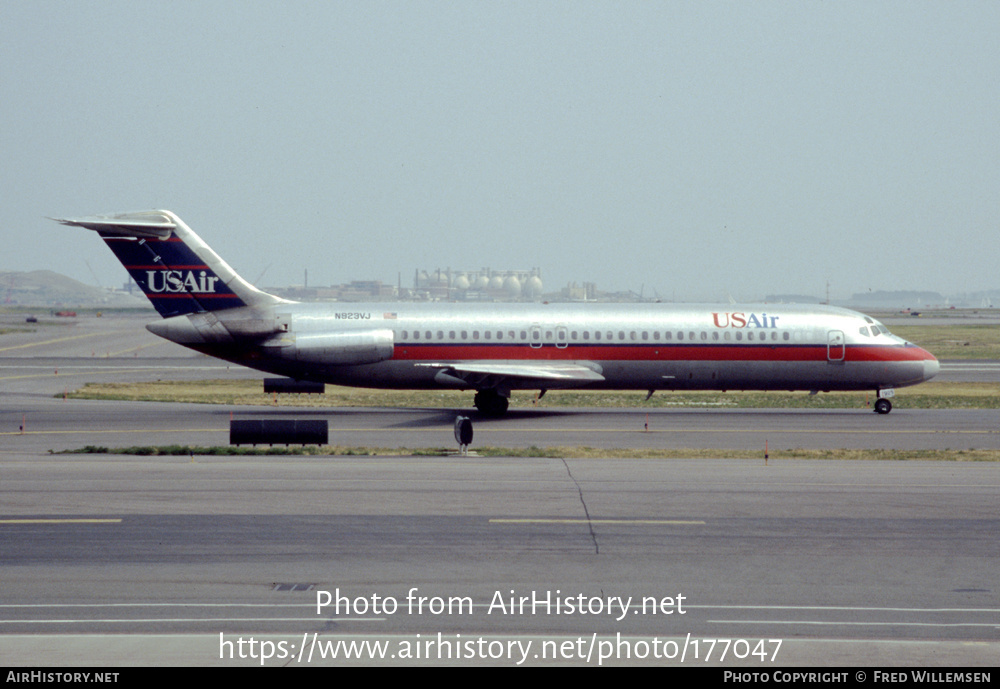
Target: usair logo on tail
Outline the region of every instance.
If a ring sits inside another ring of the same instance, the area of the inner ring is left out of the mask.
[[[191,270],[147,270],[147,290],[152,293],[177,293],[212,294],[216,293],[216,283],[221,279],[203,270],[197,273]]]

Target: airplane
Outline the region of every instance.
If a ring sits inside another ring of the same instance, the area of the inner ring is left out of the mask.
[[[292,379],[349,386],[396,389],[448,388],[475,391],[473,404],[483,416],[501,416],[507,413],[511,391],[579,388],[647,391],[647,399],[658,390],[742,390],[875,391],[874,412],[890,413],[895,388],[922,383],[939,373],[939,362],[931,353],[890,333],[883,324],[857,311],[823,305],[608,303],[300,303],[261,291],[243,279],[176,215],[165,209],[76,218],[52,218],[60,223],[95,230],[112,250],[163,318],[146,326],[155,335],[214,357]]]

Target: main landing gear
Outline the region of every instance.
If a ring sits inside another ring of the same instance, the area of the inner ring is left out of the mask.
[[[507,412],[509,404],[508,398],[502,395],[495,390],[489,389],[478,391],[474,398],[474,405],[480,413],[486,416],[497,417],[502,416]]]

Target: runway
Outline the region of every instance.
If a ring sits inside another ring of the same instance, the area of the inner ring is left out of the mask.
[[[144,349],[99,360],[73,349],[103,339],[41,335],[38,342],[0,340],[0,500],[0,563],[3,567],[0,660],[4,665],[274,665],[408,664],[735,665],[763,669],[800,665],[996,665],[1000,614],[997,577],[1000,475],[994,463],[781,460],[782,447],[996,448],[998,414],[986,411],[896,409],[886,417],[859,410],[660,410],[647,416],[643,410],[517,410],[509,419],[476,424],[476,445],[715,448],[760,448],[761,456],[748,460],[423,457],[153,457],[49,454],[83,445],[226,444],[229,417],[289,416],[289,409],[61,400],[53,396],[70,370],[77,381],[113,376],[259,376],[198,357]],[[330,409],[293,414],[326,419],[338,445],[450,447],[452,410]],[[125,349],[145,346],[144,333],[125,329],[114,338]],[[762,452],[765,437],[774,454],[765,466]]]
[[[393,643],[441,634],[451,638],[522,639],[667,638],[781,640],[777,665],[871,664],[994,664],[996,647],[997,470],[991,465],[875,462],[688,460],[605,460],[432,458],[179,458],[27,456],[18,461],[6,455],[2,464],[4,605],[0,608],[6,664],[118,664],[123,643],[140,663],[219,664],[219,636],[296,641],[314,633],[327,640],[377,637]],[[531,610],[496,607],[497,600],[586,598],[594,613],[561,613],[541,605]],[[469,612],[449,614],[407,611],[407,596],[469,600]],[[316,613],[317,590],[346,598],[350,604]],[[626,613],[611,614],[592,601],[630,600]],[[374,609],[374,601],[392,598],[401,606],[391,614]],[[673,614],[642,601],[673,598]]]

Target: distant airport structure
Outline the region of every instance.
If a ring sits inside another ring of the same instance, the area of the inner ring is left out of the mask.
[[[399,299],[397,287],[379,280],[356,280],[345,284],[330,286],[295,285],[286,287],[268,287],[268,290],[284,298],[305,301],[332,301],[355,302],[388,301]]]
[[[432,271],[417,269],[414,275],[412,287],[394,286],[378,280],[356,280],[345,284],[326,287],[303,285],[287,287],[268,287],[270,291],[284,298],[311,301],[335,301],[354,302],[395,300],[414,301],[538,301],[542,299],[541,271],[537,267],[530,270],[493,270],[488,267],[476,270],[466,270],[436,269]]]
[[[543,287],[540,268],[528,270],[494,270],[488,267],[475,270],[436,269],[431,271],[417,269],[414,278],[414,291],[416,296],[437,300],[460,301],[533,301],[542,299]]]
[[[396,285],[377,280],[355,280],[344,284],[327,286],[301,285],[267,287],[268,291],[285,298],[301,301],[354,302],[404,301],[501,302],[663,302],[686,301],[663,297],[654,289],[614,292],[600,291],[594,282],[571,283],[544,294],[541,269],[521,270],[497,270],[481,268],[476,270],[414,270],[412,286],[403,287],[401,276]],[[98,276],[94,275],[94,284],[86,284],[51,271],[0,271],[0,290],[3,294],[3,304],[10,306],[63,306],[117,308],[149,308],[149,303],[130,279],[118,289],[103,287]],[[833,300],[833,304],[867,310],[906,312],[958,308],[993,309],[1000,298],[1000,289],[948,295],[930,291],[906,290],[872,290],[852,294],[850,298]],[[828,302],[816,296],[789,293],[767,295],[760,301],[773,304],[820,304]],[[104,282],[112,282],[113,278],[105,275]]]

